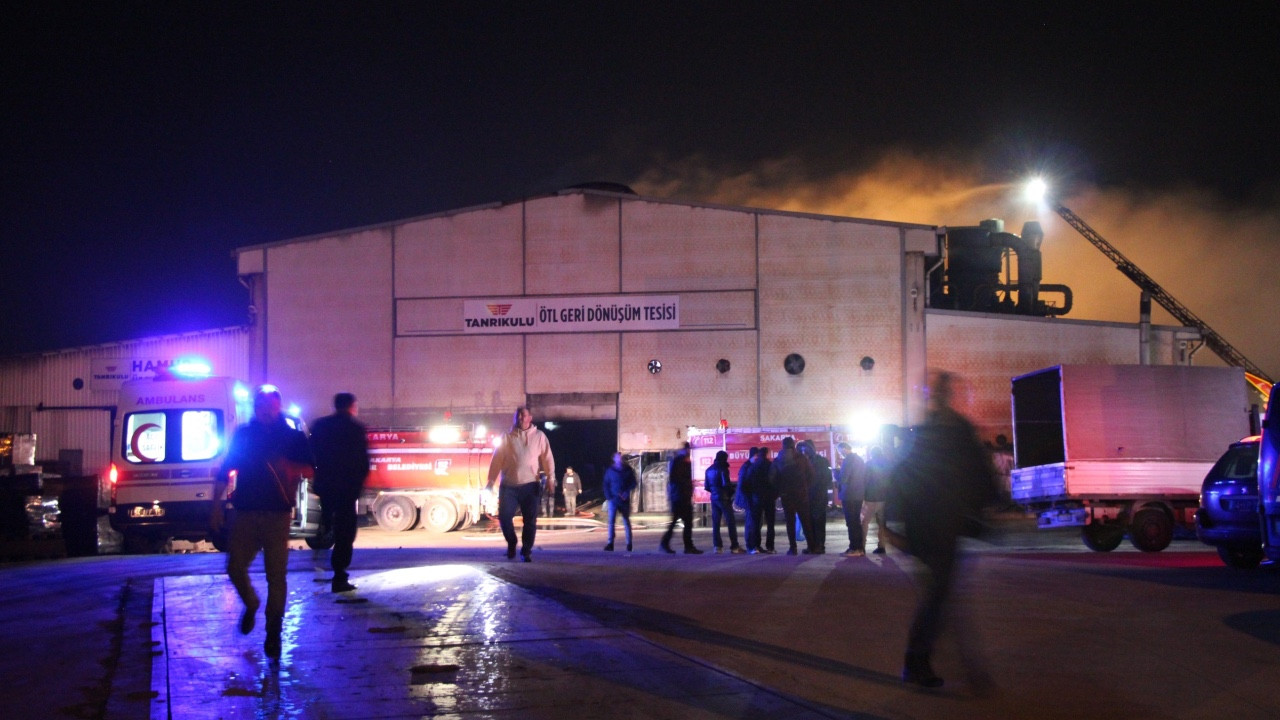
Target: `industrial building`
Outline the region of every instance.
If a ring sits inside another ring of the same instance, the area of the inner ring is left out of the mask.
[[[660,451],[679,446],[691,427],[844,425],[857,415],[904,427],[923,419],[929,371],[947,369],[964,377],[970,390],[962,400],[986,439],[1010,432],[1008,385],[1014,375],[1057,364],[1187,363],[1201,333],[1195,329],[1068,319],[1070,289],[1040,282],[1038,241],[1032,228],[1017,237],[993,222],[962,229],[639,197],[622,186],[585,186],[513,202],[485,205],[235,250],[239,276],[249,291],[247,326],[0,359],[0,433],[37,433],[39,459],[73,461],[87,474],[106,466],[115,393],[123,379],[142,376],[182,356],[201,355],[221,374],[274,383],[311,418],[327,413],[334,391],[352,391],[360,398],[361,418],[372,427],[421,427],[447,422],[505,424],[517,405],[529,405],[538,419],[616,421],[617,447],[628,452]],[[1063,297],[1058,305],[1041,300],[1040,293]]]

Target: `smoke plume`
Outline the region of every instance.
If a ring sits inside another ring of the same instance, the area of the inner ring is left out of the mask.
[[[784,159],[761,163],[750,170],[724,171],[697,157],[664,164],[661,170],[650,170],[632,183],[641,194],[703,202],[936,225],[971,226],[986,218],[1003,218],[1007,230],[1018,234],[1026,220],[1040,220],[1044,229],[1044,282],[1069,284],[1075,292],[1075,305],[1068,318],[1131,322],[1138,320],[1139,290],[1103,254],[1050,209],[1029,204],[1014,184],[989,182],[990,175],[978,164],[892,151],[864,170],[820,177],[808,172],[799,161]],[[1276,207],[1240,207],[1195,187],[1152,191],[1077,186],[1060,200],[1166,290],[1273,378],[1280,369],[1280,323],[1262,308],[1274,308],[1280,245],[1275,233],[1280,217]],[[1199,350],[1196,364],[1222,364],[1208,349]],[[1176,324],[1158,305],[1153,307],[1153,323]]]

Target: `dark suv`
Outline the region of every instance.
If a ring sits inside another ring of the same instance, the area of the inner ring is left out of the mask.
[[[1259,437],[1251,437],[1232,444],[1215,464],[1203,481],[1200,497],[1200,506],[1195,516],[1197,536],[1202,542],[1216,547],[1223,562],[1231,567],[1249,569],[1257,567],[1263,558],[1261,531],[1258,506],[1259,498],[1257,473],[1259,452]]]

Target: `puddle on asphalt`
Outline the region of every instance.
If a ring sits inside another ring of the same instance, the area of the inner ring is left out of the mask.
[[[429,664],[415,666],[410,669],[412,685],[422,685],[434,683],[449,683],[453,681],[453,674],[459,670],[461,666],[454,664]]]

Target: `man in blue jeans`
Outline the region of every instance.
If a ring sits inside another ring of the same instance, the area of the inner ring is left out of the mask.
[[[613,551],[614,547],[616,516],[621,513],[624,525],[627,551],[632,551],[632,527],[630,521],[630,501],[631,495],[639,485],[634,469],[624,461],[622,453],[614,453],[612,465],[604,472],[603,487],[607,505],[608,541],[604,551]]]
[[[540,495],[544,492],[554,492],[554,484],[549,490],[543,487],[546,478],[554,478],[554,461],[547,438],[540,430],[532,425],[532,414],[526,406],[516,409],[512,428],[503,438],[492,459],[488,474],[487,489],[492,491],[500,476],[499,499],[499,520],[507,547],[507,559],[515,559],[517,538],[514,527],[514,514],[518,508],[522,516],[521,555],[524,562],[530,562],[535,539]]]

